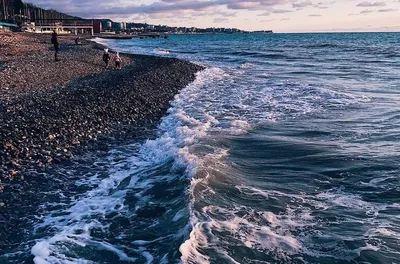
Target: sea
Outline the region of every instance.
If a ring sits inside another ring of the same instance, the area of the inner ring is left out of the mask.
[[[51,195],[56,198],[45,203],[33,222],[27,239],[20,250],[0,257],[1,263],[20,263],[29,253],[33,263],[148,263],[162,264],[177,263],[192,264],[343,263],[400,263],[400,33],[316,33],[312,34],[242,34],[170,35],[166,38],[121,40],[95,39],[100,43],[120,52],[178,58],[205,66],[193,82],[177,94],[151,137],[115,147],[104,156],[91,159],[90,164],[59,170],[60,175],[74,175],[73,190],[55,190]]]

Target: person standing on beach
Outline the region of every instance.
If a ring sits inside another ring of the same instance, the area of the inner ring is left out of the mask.
[[[116,52],[114,59],[115,63],[116,70],[117,69],[122,69],[121,64],[122,60],[119,54],[119,52]]]
[[[53,30],[52,36],[51,38],[51,42],[54,46],[55,52],[55,61],[59,61],[58,54],[60,47],[59,41],[58,39],[58,35],[56,31],[57,30]]]
[[[75,44],[77,45],[81,45],[82,44],[80,40],[81,40],[80,37],[77,37],[75,40]]]
[[[108,51],[108,49],[104,49],[103,60],[104,61],[106,65],[105,68],[108,68],[110,59],[111,59],[110,55]]]

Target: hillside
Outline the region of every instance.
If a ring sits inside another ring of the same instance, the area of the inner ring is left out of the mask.
[[[0,20],[3,21],[13,22],[15,23],[28,21],[37,22],[41,22],[45,23],[49,22],[53,20],[77,19],[81,19],[81,18],[68,15],[57,11],[52,9],[49,10],[41,8],[29,3],[25,3],[20,0],[1,0],[0,3],[1,7],[0,14]]]

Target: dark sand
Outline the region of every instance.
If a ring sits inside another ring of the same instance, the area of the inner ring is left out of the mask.
[[[19,239],[18,235],[26,224],[21,218],[24,212],[34,211],[39,204],[28,200],[46,188],[46,179],[40,178],[43,173],[48,173],[58,166],[65,166],[69,161],[84,154],[99,150],[106,151],[112,146],[133,139],[144,130],[155,127],[168,108],[170,100],[183,88],[195,79],[195,75],[202,67],[191,63],[175,59],[135,55],[122,55],[124,69],[115,71],[111,62],[111,69],[105,69],[102,61],[103,47],[85,40],[82,45],[75,45],[72,37],[60,37],[61,44],[60,61],[55,63],[49,36],[40,36],[20,33],[0,34],[0,195],[0,255],[14,248]]]

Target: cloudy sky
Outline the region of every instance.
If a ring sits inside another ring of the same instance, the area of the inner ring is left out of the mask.
[[[301,0],[297,1],[287,0],[56,0],[32,0],[29,2],[45,8],[53,8],[71,14],[88,18],[110,18],[115,21],[144,22],[151,24],[164,24],[172,26],[203,27],[234,27],[247,30],[271,29],[277,32],[304,32],[327,31],[400,31],[400,0],[374,0],[370,1],[356,0]]]

